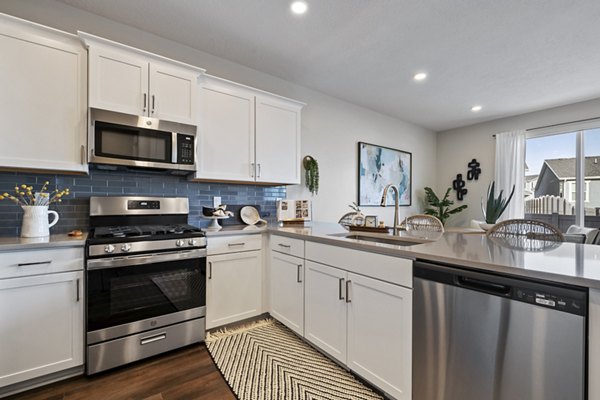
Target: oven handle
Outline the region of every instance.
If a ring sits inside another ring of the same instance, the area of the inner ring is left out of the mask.
[[[193,250],[146,254],[112,258],[92,259],[87,261],[87,270],[105,269],[149,264],[153,263],[174,261],[206,257],[206,249],[195,249]]]

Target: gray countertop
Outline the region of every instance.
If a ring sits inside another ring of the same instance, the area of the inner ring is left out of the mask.
[[[27,249],[65,247],[81,247],[85,246],[85,242],[88,234],[84,232],[83,236],[75,237],[68,236],[67,234],[54,234],[47,237],[39,238],[4,237],[0,237],[0,251],[23,250]]]
[[[338,224],[320,223],[313,223],[309,227],[269,227],[271,233],[350,248],[401,257],[439,262],[480,270],[544,280],[592,288],[600,289],[600,246],[569,243],[557,243],[543,251],[534,251],[518,250],[510,247],[505,243],[490,239],[482,234],[449,233],[439,234],[423,238],[401,231],[401,235],[405,240],[429,241],[426,243],[404,246],[370,242],[330,235],[348,232]]]
[[[211,237],[226,236],[235,235],[258,234],[263,233],[268,231],[267,225],[259,225],[261,226],[253,225],[230,225],[228,226],[224,226],[221,230],[217,231],[205,231],[207,237]]]

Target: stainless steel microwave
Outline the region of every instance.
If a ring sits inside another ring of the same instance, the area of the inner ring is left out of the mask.
[[[90,147],[90,153],[89,162],[98,164],[185,171],[196,171],[196,126],[160,120],[153,118],[117,113],[103,110],[91,109],[91,124],[89,141]]]

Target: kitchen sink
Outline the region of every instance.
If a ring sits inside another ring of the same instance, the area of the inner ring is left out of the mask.
[[[340,233],[338,234],[331,234],[328,236],[342,237],[342,238],[365,241],[379,243],[395,245],[404,246],[408,246],[420,244],[427,242],[425,240],[409,239],[405,237],[399,237],[387,235],[388,236],[379,235],[375,234],[371,235],[356,233]]]

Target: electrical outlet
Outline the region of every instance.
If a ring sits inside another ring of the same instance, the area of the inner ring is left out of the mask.
[[[219,196],[214,196],[213,199],[213,207],[216,208],[222,204],[221,201],[221,197]]]

